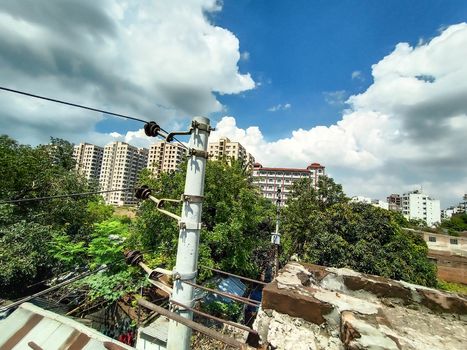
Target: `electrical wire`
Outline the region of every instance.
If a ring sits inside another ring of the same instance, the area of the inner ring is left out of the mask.
[[[79,104],[69,102],[53,98],[47,97],[26,92],[1,86],[0,85],[0,90],[1,90],[26,96],[35,98],[66,105],[79,108],[102,113],[118,117],[145,123],[149,121],[141,119],[118,113],[116,113]],[[174,140],[178,142],[181,146],[188,150],[189,148],[176,138],[174,136]],[[169,133],[166,130],[162,128],[159,129],[167,134]]]
[[[99,109],[78,104],[65,101],[34,94],[22,91],[4,87],[0,86],[0,90],[2,90],[27,96],[52,102],[58,103],[79,108],[102,113],[118,117],[136,121],[140,122],[147,123],[148,121],[141,119],[122,114]],[[162,128],[160,129],[165,132]]]
[[[135,188],[125,188],[123,189],[116,189],[110,190],[96,191],[88,192],[76,193],[60,195],[51,196],[43,197],[27,198],[8,200],[4,201],[0,201],[0,204],[10,204],[24,202],[40,201],[58,198],[77,197],[90,195],[97,194],[113,192],[126,191],[135,190]]]

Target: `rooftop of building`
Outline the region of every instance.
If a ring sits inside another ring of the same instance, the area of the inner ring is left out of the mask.
[[[344,268],[339,269],[294,262],[289,262],[279,273],[276,279],[264,288],[262,306],[253,327],[259,332],[263,344],[267,342],[275,349],[324,349],[328,350],[353,349],[377,349],[384,350],[417,349],[421,350],[430,349],[446,350],[463,349],[467,341],[467,298],[460,295],[371,275],[363,274]]]
[[[295,168],[275,167],[265,167],[261,164],[259,163],[255,163],[252,167],[256,170],[260,170],[259,169],[266,171],[281,171],[302,172],[307,172],[307,173],[312,169],[324,169],[325,167],[318,163],[312,163],[306,168]]]

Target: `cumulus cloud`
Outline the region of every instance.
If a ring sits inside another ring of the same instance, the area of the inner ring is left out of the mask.
[[[185,115],[207,114],[223,110],[214,93],[235,94],[254,88],[255,84],[250,75],[240,73],[237,65],[240,58],[239,41],[230,31],[212,24],[207,17],[221,8],[217,0],[189,0],[131,2],[120,0],[73,0],[25,1],[5,0],[0,3],[0,57],[1,85],[117,111],[161,122],[175,121]],[[0,97],[0,129],[24,142],[46,142],[49,136],[66,137],[74,141],[85,140],[91,135],[103,140],[112,139],[111,135],[95,133],[95,125],[104,117],[48,103],[35,101],[1,92]]]
[[[273,106],[269,108],[268,109],[269,112],[283,111],[291,108],[293,106],[289,103],[284,103],[286,104],[280,104]]]
[[[214,138],[224,134],[243,143],[262,165],[303,167],[314,161],[324,164],[336,179],[341,182],[349,195],[363,195],[381,199],[392,193],[423,187],[430,194],[441,199],[443,205],[456,203],[467,190],[467,141],[467,46],[467,24],[463,23],[446,28],[432,40],[416,46],[405,43],[399,43],[391,53],[372,66],[373,82],[364,93],[348,97],[349,107],[337,123],[330,126],[317,126],[307,130],[301,129],[293,131],[290,137],[272,141],[266,140],[259,128],[254,126],[244,129],[237,127],[234,117],[225,117],[218,123]]]

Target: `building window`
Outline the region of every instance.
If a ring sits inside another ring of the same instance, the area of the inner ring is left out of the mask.
[[[458,245],[458,239],[455,239],[451,238],[450,240],[450,244],[454,245]]]
[[[429,236],[429,242],[436,242],[436,237],[433,236]]]

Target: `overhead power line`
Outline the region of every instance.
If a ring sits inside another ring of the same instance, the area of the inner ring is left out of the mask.
[[[142,119],[133,117],[126,115],[112,112],[83,105],[69,102],[53,98],[43,96],[30,93],[23,91],[13,89],[0,86],[0,90],[3,90],[9,92],[31,97],[48,101],[66,105],[75,107],[92,111],[106,114],[118,117],[136,121],[140,122],[147,123],[147,121]],[[162,128],[161,130],[165,132]]]
[[[15,199],[3,201],[0,201],[0,204],[10,204],[24,202],[29,202],[46,200],[60,198],[77,197],[97,194],[114,192],[125,191],[132,191],[136,189],[134,188],[125,188],[123,189],[118,189],[98,191],[86,192],[60,195],[41,197],[27,198]]]
[[[101,113],[117,117],[136,121],[144,123],[148,123],[148,121],[143,119],[138,118],[122,114],[104,110],[91,107],[79,104],[69,102],[57,99],[39,95],[27,92],[0,86],[0,90],[18,94],[38,99],[47,100],[45,101],[53,102],[70,106],[83,109]],[[178,142],[180,145],[186,149],[189,149],[180,141],[174,137],[174,140]],[[159,126],[160,130],[167,134],[170,134],[166,130]]]

